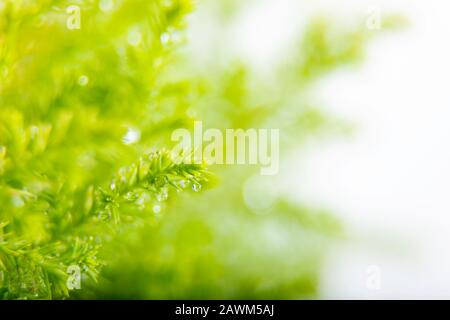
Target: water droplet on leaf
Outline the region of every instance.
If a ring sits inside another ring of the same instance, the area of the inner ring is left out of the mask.
[[[162,44],[166,44],[168,43],[170,39],[170,35],[167,33],[162,33],[160,37],[161,42]]]
[[[16,195],[11,198],[12,205],[17,208],[22,207],[23,207],[25,203],[23,199],[19,196]]]
[[[127,39],[129,44],[133,46],[135,46],[139,45],[142,39],[142,35],[139,29],[135,28],[133,28],[128,32],[128,36]]]
[[[157,201],[162,202],[160,201],[165,201],[168,197],[168,190],[165,188],[161,189],[161,192],[156,195]]]
[[[161,210],[161,206],[159,205],[154,205],[153,208],[153,212],[155,213],[159,213]]]
[[[186,181],[184,180],[180,180],[178,183],[178,184],[181,188],[185,188],[186,186]]]
[[[198,183],[194,183],[192,186],[193,191],[198,192],[200,191],[202,186],[200,186],[202,185]]]
[[[88,76],[84,75],[82,75],[81,77],[80,75],[78,82],[80,86],[85,86],[89,83],[89,79]]]
[[[122,141],[124,144],[129,145],[138,142],[140,139],[141,134],[139,130],[133,128],[129,128],[126,134],[123,136]]]

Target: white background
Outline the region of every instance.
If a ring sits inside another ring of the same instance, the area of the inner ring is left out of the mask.
[[[379,7],[381,14],[400,13],[408,18],[410,25],[403,31],[382,35],[369,46],[367,60],[360,69],[336,73],[325,79],[317,89],[315,94],[329,111],[356,124],[358,133],[352,138],[327,144],[315,143],[285,163],[282,183],[293,198],[310,205],[329,208],[347,224],[352,238],[333,247],[323,271],[321,291],[322,298],[450,298],[450,165],[450,1],[396,0],[379,1],[345,0],[257,0],[240,15],[229,37],[236,53],[261,70],[281,56],[296,32],[314,15],[325,12],[344,22],[364,18],[371,7]],[[380,289],[369,286],[371,265],[380,271]]]

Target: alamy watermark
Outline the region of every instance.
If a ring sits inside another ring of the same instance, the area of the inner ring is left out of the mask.
[[[278,173],[279,169],[279,129],[225,129],[225,132],[215,128],[210,128],[203,131],[203,125],[201,121],[195,121],[194,126],[193,135],[189,130],[184,128],[176,129],[171,136],[172,141],[176,141],[179,143],[171,150],[175,156],[182,154],[188,151],[188,159],[184,158],[179,160],[200,164],[204,162],[211,164],[226,164],[228,165],[239,164],[261,165],[260,172],[263,175],[274,175]]]
[[[381,268],[377,265],[371,265],[367,267],[366,272],[367,277],[366,278],[366,288],[369,290],[376,291],[381,290]]]
[[[79,6],[76,5],[72,5],[68,7],[67,6],[66,11],[68,15],[66,22],[66,25],[69,30],[76,30],[81,28],[81,10]]]
[[[381,9],[378,7],[374,6],[367,8],[367,13],[368,15],[366,19],[366,25],[367,29],[373,31],[377,31],[381,29],[382,27],[382,20]]]
[[[81,270],[79,266],[77,265],[69,265],[66,271],[68,276],[66,281],[66,285],[69,290],[77,290],[81,289]]]

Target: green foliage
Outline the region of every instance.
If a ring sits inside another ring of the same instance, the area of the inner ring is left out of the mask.
[[[63,195],[43,186],[38,190],[26,191],[26,195],[21,191],[7,186],[7,179],[2,190],[11,195],[11,205],[1,218],[7,221],[0,224],[0,265],[4,298],[14,298],[61,297],[69,295],[66,284],[68,277],[67,268],[72,265],[80,267],[91,280],[96,281],[103,262],[97,259],[97,253],[103,242],[129,225],[135,224],[144,219],[157,220],[161,205],[169,196],[169,192],[180,191],[191,185],[196,192],[208,181],[209,174],[201,165],[186,163],[175,163],[167,152],[155,152],[142,157],[137,164],[121,168],[110,184],[108,188],[90,186],[83,190],[76,189]],[[153,216],[149,216],[148,207],[150,203]],[[79,196],[79,192],[85,192],[84,196]],[[9,206],[3,205],[4,210]],[[68,203],[64,204],[65,198]]]
[[[282,129],[282,152],[293,150],[311,133],[342,126],[318,110],[303,90],[305,84],[337,67],[353,62],[361,56],[365,37],[356,32],[342,32],[338,43],[327,40],[328,26],[323,22],[312,24],[298,52],[275,70],[272,79],[259,79],[241,62],[223,69],[217,66],[194,67],[195,57],[183,56],[177,49],[184,42],[185,15],[194,8],[189,0],[116,0],[111,8],[108,1],[4,0],[0,12],[0,297],[10,299],[67,298],[287,298],[312,297],[317,294],[318,270],[329,240],[342,235],[341,225],[327,213],[300,206],[277,194],[275,180],[266,180],[268,187],[256,192],[251,181],[258,178],[254,167],[215,167],[208,170],[202,165],[176,161],[165,149],[171,147],[170,134],[175,129],[192,125],[194,119],[202,119],[206,126],[221,128],[275,127]],[[81,7],[81,29],[71,31],[66,27],[67,7],[74,4]],[[81,267],[81,290],[68,291],[68,266]],[[268,207],[256,208],[251,205],[266,198],[274,198]],[[203,193],[212,182],[211,171],[215,172],[220,183]],[[237,2],[232,2],[227,19],[231,19]]]
[[[175,164],[167,152],[151,152],[149,147],[158,147],[158,139],[148,140],[161,129],[156,118],[157,107],[152,103],[166,97],[167,87],[161,79],[163,66],[169,62],[175,42],[163,40],[176,34],[183,25],[183,17],[191,8],[190,1],[129,1],[115,2],[121,9],[108,12],[99,11],[97,1],[80,1],[82,27],[79,31],[66,29],[66,7],[73,3],[66,1],[7,1],[3,6],[0,18],[0,65],[2,69],[0,87],[0,288],[0,295],[5,298],[61,298],[69,294],[66,284],[68,266],[73,265],[80,267],[84,275],[95,281],[104,262],[97,259],[98,251],[106,240],[139,221],[156,219],[158,208],[173,190],[180,190],[182,184],[203,184],[208,176],[201,165]],[[123,136],[130,128],[146,128],[141,140],[142,144],[124,144]],[[163,119],[175,123],[186,116],[181,113]],[[141,43],[136,44],[133,37],[140,39]]]

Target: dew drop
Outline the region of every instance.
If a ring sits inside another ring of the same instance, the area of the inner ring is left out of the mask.
[[[185,188],[186,186],[186,181],[184,180],[180,180],[178,183],[178,184],[181,188]]]
[[[154,213],[159,213],[161,210],[161,206],[159,205],[154,205],[153,208],[152,207]]]
[[[200,191],[202,186],[200,186],[202,185],[198,183],[194,183],[192,186],[193,191],[198,192]]]
[[[166,188],[162,188],[160,193],[158,193],[156,197],[158,202],[165,201],[168,197],[168,190]]]
[[[135,201],[137,199],[137,195],[133,192],[129,192],[125,195],[125,199],[129,201]]]
[[[83,75],[79,77],[78,82],[80,86],[85,86],[89,83],[89,79],[88,76],[84,75]]]
[[[25,204],[24,200],[19,196],[16,195],[11,198],[12,205],[17,208],[23,207]]]
[[[167,45],[169,42],[171,38],[169,34],[165,32],[166,33],[162,33],[160,37],[161,42],[163,45]]]
[[[130,45],[135,46],[139,45],[142,39],[142,35],[138,28],[132,28],[128,33],[128,35],[127,40]]]
[[[138,130],[133,128],[129,128],[125,135],[123,136],[122,141],[124,144],[129,145],[135,143],[139,141],[141,136],[141,132]]]
[[[139,209],[143,210],[145,207],[145,201],[144,197],[141,197],[137,199],[136,204],[138,205]]]

